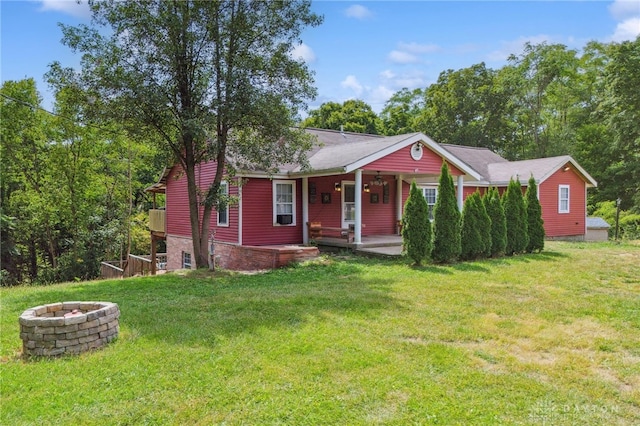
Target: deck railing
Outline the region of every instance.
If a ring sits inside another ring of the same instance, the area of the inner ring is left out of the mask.
[[[132,255],[130,254],[127,260],[123,262],[119,261],[109,261],[101,262],[101,278],[106,279],[129,277],[140,275],[147,275],[151,274],[151,266],[152,262],[149,255],[142,256]],[[156,271],[166,271],[167,257],[166,253],[160,253],[156,255]]]
[[[155,232],[159,232],[164,233],[166,228],[165,229],[166,217],[166,211],[158,209],[149,210],[149,227],[150,231]]]

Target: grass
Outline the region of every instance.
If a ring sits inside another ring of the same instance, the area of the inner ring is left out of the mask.
[[[52,286],[1,289],[0,424],[193,424],[394,425],[417,424],[627,425],[640,423],[640,245],[551,242],[541,254],[440,266],[409,267],[406,262],[339,256],[264,274],[248,275],[200,272],[123,280],[61,284]],[[22,359],[17,318],[23,310],[37,305],[70,300],[106,300],[120,304],[120,338],[102,350],[59,359]]]

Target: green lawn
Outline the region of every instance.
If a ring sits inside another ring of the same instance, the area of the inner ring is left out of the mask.
[[[406,262],[347,257],[330,257],[294,268],[253,275],[192,273],[123,280],[88,282],[1,290],[0,425],[41,424],[276,424],[305,425],[438,424],[627,425],[640,423],[640,246],[554,242],[541,254],[443,266],[410,267]],[[72,300],[117,302],[121,311],[119,339],[102,350],[59,359],[21,359],[18,319],[23,310],[37,305]]]

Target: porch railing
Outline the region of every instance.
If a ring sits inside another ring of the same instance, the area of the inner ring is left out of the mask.
[[[165,226],[166,222],[166,211],[158,209],[149,210],[149,227],[150,231],[155,232],[159,232],[164,233],[166,228]]]

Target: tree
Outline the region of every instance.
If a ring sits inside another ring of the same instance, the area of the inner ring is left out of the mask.
[[[442,263],[455,261],[459,256],[461,252],[460,213],[457,204],[455,189],[452,177],[450,173],[446,162],[443,162],[439,182],[436,204],[434,208],[434,228],[433,230],[434,238],[432,254],[432,258],[435,262]]]
[[[431,85],[424,92],[424,109],[414,118],[415,128],[428,134],[440,143],[449,143],[470,146],[478,146],[500,151],[504,132],[506,124],[503,118],[508,99],[495,80],[496,72],[487,68],[483,62],[464,69],[443,71],[439,76],[437,83]]]
[[[528,246],[527,213],[521,187],[519,181],[511,178],[506,191],[503,195],[502,201],[505,213],[507,234],[506,232],[506,244],[505,253],[510,256],[524,252]]]
[[[536,182],[533,176],[531,176],[528,182],[528,186],[525,195],[525,199],[527,222],[527,229],[529,238],[526,250],[527,252],[531,253],[535,251],[542,251],[544,248],[544,239],[545,237],[544,222],[542,218],[542,211],[540,203],[538,199]]]
[[[302,127],[309,127],[336,130],[342,130],[350,132],[373,134],[381,134],[382,123],[370,106],[361,100],[347,100],[342,105],[336,102],[328,102],[321,105],[319,109],[311,110],[308,117],[302,122]]]
[[[387,101],[380,115],[384,134],[389,136],[416,132],[415,121],[424,105],[424,95],[421,89],[410,90],[404,87],[403,89],[393,94],[391,98]]]
[[[490,232],[491,240],[491,256],[499,256],[505,254],[506,244],[507,243],[506,236],[507,231],[506,224],[506,220],[503,206],[497,188],[491,186],[485,194],[483,198],[483,203],[491,222],[491,228]]]
[[[310,147],[310,138],[294,127],[296,113],[316,93],[310,71],[301,59],[293,58],[291,54],[304,27],[320,25],[322,18],[310,11],[310,2],[305,0],[286,2],[160,0],[116,2],[95,0],[89,2],[93,15],[93,27],[73,27],[62,25],[64,44],[83,54],[80,74],[54,63],[50,72],[52,77],[67,84],[82,87],[92,100],[88,115],[104,120],[122,121],[131,134],[145,134],[170,151],[185,174],[188,189],[189,215],[196,267],[208,266],[207,247],[212,210],[217,206],[220,182],[235,173],[238,168],[249,167],[270,171],[278,164],[289,163],[305,164],[305,154]],[[196,179],[196,165],[205,161],[216,162],[216,170],[211,185],[200,188]]]
[[[420,266],[423,260],[429,256],[432,246],[432,240],[431,224],[429,219],[428,206],[422,191],[418,188],[415,181],[412,181],[410,192],[404,207],[404,212],[402,220],[402,233],[404,249],[409,257],[414,261],[416,265]]]
[[[466,198],[462,214],[461,235],[461,258],[466,260],[482,257],[487,257],[491,255],[491,221],[487,213],[478,190]]]

